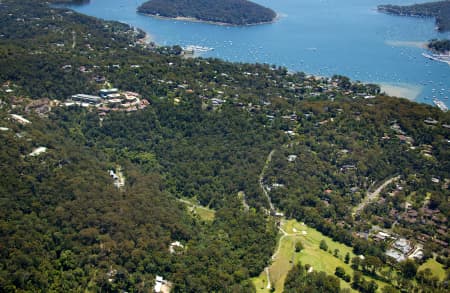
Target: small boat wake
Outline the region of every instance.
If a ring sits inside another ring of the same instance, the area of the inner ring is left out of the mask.
[[[423,56],[427,58],[432,60],[447,63],[450,67],[450,55],[448,54],[432,54],[422,53],[422,57]]]
[[[208,52],[214,50],[214,48],[204,46],[192,45],[186,45],[188,46],[184,46],[183,49],[185,51],[195,53],[203,53]]]

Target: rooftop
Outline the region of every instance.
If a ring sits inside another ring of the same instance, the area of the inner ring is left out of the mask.
[[[28,155],[31,156],[37,156],[41,154],[46,152],[47,150],[47,148],[45,147],[39,147],[35,149]]]

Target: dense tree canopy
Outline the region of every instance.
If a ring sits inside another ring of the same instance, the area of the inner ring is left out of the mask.
[[[297,263],[289,272],[286,278],[284,292],[288,293],[301,292],[309,292],[314,293],[318,292],[335,293],[341,292],[340,288],[339,279],[333,276],[326,275],[324,272],[308,272],[308,268],[305,268],[301,263]]]
[[[441,40],[433,39],[427,44],[428,48],[437,52],[444,53],[446,53],[450,51],[450,40],[446,39]]]
[[[225,0],[221,1],[209,0],[151,0],[141,5],[138,9],[139,12],[151,15],[174,18],[179,17],[183,17],[192,18],[198,20],[237,25],[257,24],[272,21],[276,16],[275,12],[270,9],[247,0]]]
[[[259,275],[268,264],[274,249],[277,232],[273,218],[267,215],[269,204],[261,186],[268,191],[273,203],[289,217],[297,218],[339,241],[353,246],[355,253],[367,255],[366,260],[353,264],[360,273],[380,276],[380,264],[385,261],[385,245],[354,237],[354,232],[364,231],[374,225],[392,225],[388,212],[403,209],[407,200],[415,208],[430,208],[437,221],[444,221],[449,212],[447,181],[450,155],[448,147],[450,116],[436,108],[379,95],[379,87],[351,81],[343,76],[320,78],[289,72],[285,68],[260,64],[230,63],[215,59],[180,59],[180,47],[156,47],[141,42],[143,33],[124,24],[102,21],[64,9],[49,8],[43,1],[33,0],[22,1],[4,0],[0,2],[0,199],[0,291],[58,292],[90,290],[95,291],[149,291],[157,274],[173,282],[173,290],[188,292],[210,292],[215,291],[246,292],[255,290],[249,278]],[[104,86],[137,92],[150,103],[144,110],[102,113],[95,107],[66,107],[61,103],[76,93],[96,94]],[[300,288],[336,293],[339,281],[316,271],[308,275],[300,264],[288,276],[286,288],[294,292]],[[420,233],[442,243],[428,248],[440,255],[439,261],[446,263],[444,243],[449,237],[430,219],[411,225],[400,217],[394,225],[407,234]],[[368,205],[354,218],[350,216],[353,208],[362,202],[367,188],[394,175],[400,176],[401,192],[394,183],[388,187],[395,196],[380,194],[380,201]],[[402,282],[391,283],[399,288],[419,282],[428,288],[439,288],[440,282],[428,281],[425,273],[411,274],[411,267],[403,267],[407,273],[398,275]],[[186,208],[181,198],[215,209],[215,218],[207,222]],[[116,188],[107,170],[122,170],[126,180],[123,189]],[[353,287],[370,292],[377,288],[357,274]],[[34,113],[33,102],[47,101],[51,111]],[[170,253],[169,246],[175,240],[184,245],[177,253]],[[22,124],[14,114],[22,115],[32,123]],[[39,147],[47,147],[41,155],[29,155]],[[344,280],[350,277],[337,272]]]

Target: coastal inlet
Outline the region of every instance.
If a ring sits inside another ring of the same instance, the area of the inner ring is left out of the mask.
[[[425,58],[420,54],[429,53],[427,49],[412,44],[427,42],[432,39],[450,39],[450,33],[435,31],[435,19],[394,16],[376,11],[377,6],[387,2],[380,0],[348,0],[344,1],[332,0],[319,1],[313,0],[289,0],[281,1],[255,0],[255,2],[271,9],[281,16],[276,22],[270,24],[247,26],[222,26],[203,23],[155,18],[137,13],[137,7],[145,1],[111,0],[95,0],[86,5],[69,6],[79,12],[104,19],[121,21],[142,29],[153,37],[152,41],[160,45],[179,45],[183,47],[193,45],[215,49],[200,53],[202,57],[218,58],[235,62],[266,63],[285,67],[291,71],[301,71],[319,76],[345,75],[354,80],[387,84],[397,90],[388,94],[406,93],[408,98],[433,105],[433,98],[439,99],[450,107],[450,69],[447,64]],[[401,5],[412,3],[406,0],[392,0],[388,3]]]

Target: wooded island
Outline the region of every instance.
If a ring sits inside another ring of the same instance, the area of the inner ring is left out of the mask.
[[[168,1],[162,0],[151,0],[143,4],[138,8],[138,12],[154,16],[173,18],[185,18],[196,21],[203,21],[221,24],[236,25],[246,25],[266,23],[273,21],[277,14],[272,10],[255,3],[245,0],[230,0],[224,1],[202,0],[172,0]]]

